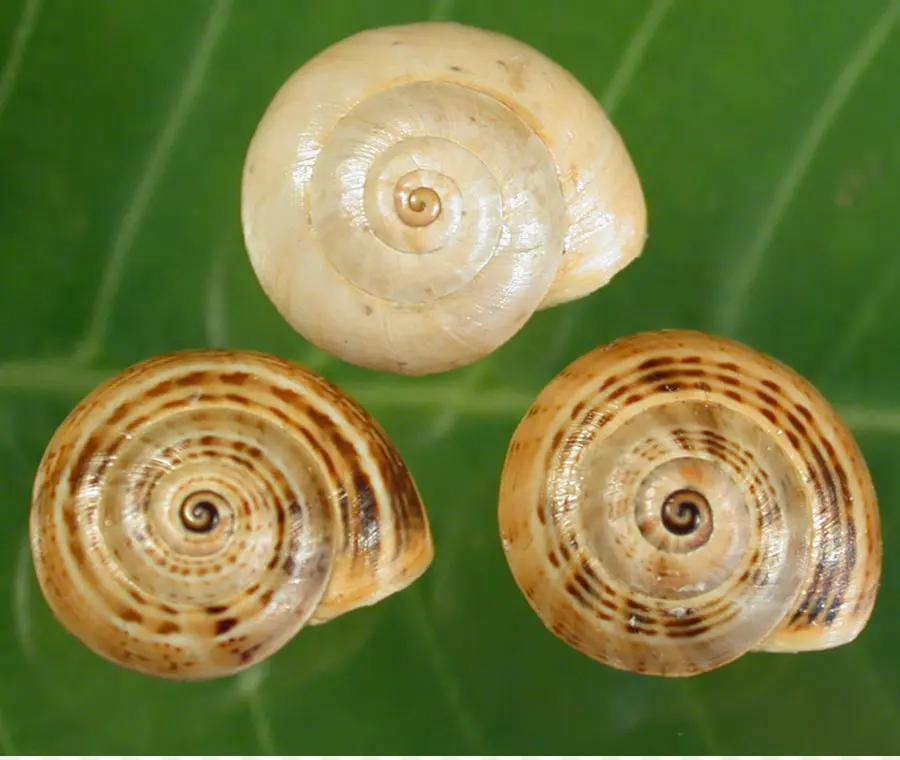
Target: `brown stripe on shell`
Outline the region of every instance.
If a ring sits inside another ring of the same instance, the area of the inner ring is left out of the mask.
[[[715,453],[737,471],[745,471],[743,476],[751,478],[751,491],[757,489],[764,495],[763,504],[772,504],[775,500],[771,485],[763,482],[767,477],[766,473],[758,468],[749,460],[750,452],[729,443],[722,444],[718,441],[727,441],[724,436],[708,430],[690,431],[675,428],[671,434],[677,445],[687,453],[709,445],[705,436],[712,438],[713,444],[734,452],[731,457],[721,457],[716,449]],[[591,442],[597,431],[590,426],[567,432],[565,437],[555,433],[546,457],[546,466],[561,461],[572,461],[572,451]],[[555,551],[550,553],[549,560],[556,567],[561,563],[570,563],[572,552],[585,553],[578,536],[570,532],[557,545]],[[757,585],[765,585],[765,575],[758,571],[754,572],[758,554],[751,561],[746,578],[753,576]],[[645,453],[659,443],[652,439],[640,444],[637,450]],[[541,500],[538,504],[538,516],[540,521],[545,521],[546,500]],[[719,605],[716,599],[697,608],[702,612]],[[743,579],[737,576],[729,587],[723,587],[723,591],[740,586]],[[780,524],[780,518],[776,513],[770,520]],[[589,413],[585,419],[592,420]]]
[[[819,502],[825,511],[821,558],[804,597],[790,621],[795,622],[804,616],[807,623],[815,623],[832,599],[828,622],[833,622],[842,603],[840,590],[831,598],[832,590],[846,588],[855,563],[856,553],[856,530],[854,521],[848,518],[849,513],[837,498],[835,480],[846,483],[846,472],[833,455],[831,468],[824,460],[819,446],[826,447],[831,445],[816,426],[815,419],[807,406],[786,398],[781,385],[767,378],[761,378],[751,365],[741,366],[734,362],[704,362],[703,357],[689,356],[687,362],[675,355],[647,359],[636,366],[637,371],[653,370],[634,379],[632,375],[617,374],[603,380],[599,388],[608,392],[605,398],[601,395],[592,405],[592,413],[605,402],[613,401],[630,392],[632,401],[639,400],[640,394],[634,392],[643,385],[689,377],[711,377],[729,386],[751,391],[762,405],[756,408],[774,426],[786,421],[788,439],[800,453],[813,459],[817,467],[810,469]],[[807,419],[816,437],[811,438],[792,410],[796,410]],[[746,398],[726,389],[725,396],[743,402]],[[703,391],[715,395],[716,387],[705,381]],[[615,418],[616,414],[608,410],[603,413],[606,423]],[[843,490],[843,504],[852,502],[848,489]],[[691,365],[706,364],[704,368],[683,368],[686,363]],[[578,401],[577,408],[585,409],[585,401]],[[769,364],[764,371],[771,371],[774,365]],[[767,390],[754,387],[757,382]],[[563,434],[560,429],[554,435]]]
[[[669,675],[688,675],[725,664],[750,649],[808,650],[851,642],[869,619],[881,570],[880,520],[872,481],[854,439],[822,396],[796,373],[767,356],[735,342],[690,331],[659,331],[622,339],[580,358],[552,381],[526,413],[511,441],[501,483],[499,516],[506,554],[516,582],[529,588],[529,603],[548,628],[565,632],[564,639],[592,657],[619,668]],[[609,534],[610,527],[585,529],[580,521],[582,501],[613,499],[605,509],[624,509],[620,490],[675,455],[713,462],[738,476],[754,509],[753,531],[785,531],[808,556],[807,574],[791,587],[791,574],[778,563],[795,560],[751,543],[734,564],[733,574],[699,604],[689,598],[649,600],[650,612],[636,611],[626,603],[636,597],[621,569],[612,569],[595,552],[596,537]],[[618,467],[612,496],[574,484],[584,466],[601,456]],[[779,593],[781,617],[759,618],[760,605],[739,602],[745,591],[751,600],[761,594]],[[744,630],[742,645],[730,653],[709,644],[729,629]],[[695,403],[698,418],[680,427],[666,423],[667,410],[686,409]],[[642,437],[622,445],[634,421],[658,413],[659,427],[640,427]],[[616,440],[620,456],[637,456],[642,466],[617,464],[613,449],[602,455],[606,440]],[[675,650],[655,630],[690,631]],[[745,439],[733,441],[732,418],[748,433]]]
[[[296,390],[273,385],[256,389],[262,392],[269,391],[297,415],[298,410],[312,419],[309,426],[298,426],[295,420],[288,419],[287,424],[305,438],[310,446],[314,448],[329,472],[338,498],[346,535],[354,538],[354,544],[340,548],[340,557],[348,550],[355,559],[347,563],[352,566],[343,571],[344,579],[335,583],[340,601],[337,613],[341,612],[348,599],[354,599],[372,593],[366,589],[373,584],[363,579],[363,588],[353,594],[348,595],[345,588],[349,575],[362,580],[371,567],[380,564],[379,527],[377,520],[356,518],[362,513],[353,506],[359,503],[359,496],[350,485],[359,479],[342,477],[335,465],[334,461],[358,462],[360,454],[342,435],[341,428],[333,422],[327,413],[309,405],[308,399]],[[414,535],[421,536],[424,516],[414,484],[410,495],[411,477],[406,473],[406,488],[400,499],[392,499],[392,503],[400,503],[407,512],[415,509],[417,518]],[[219,396],[208,392],[203,399],[209,403],[224,401],[241,406],[248,406],[251,399],[236,393],[229,393]],[[342,410],[358,424],[373,426],[375,422],[357,407],[349,407],[345,404]],[[320,390],[336,404],[344,403],[340,395],[335,395],[336,387],[323,381]],[[394,556],[399,562],[405,552],[403,538],[401,534],[395,542]],[[383,451],[393,448],[382,435],[371,438]],[[327,599],[322,605],[324,613],[331,617],[336,613]],[[412,554],[413,558],[430,551],[429,546],[420,542],[417,553]],[[410,520],[394,520],[393,525],[398,528],[407,524]],[[393,474],[396,482],[398,469],[395,456]],[[249,385],[260,384],[259,378],[252,378]],[[181,405],[177,399],[169,404]],[[368,505],[372,511],[373,502],[369,500]],[[248,379],[242,376],[242,384]],[[283,412],[279,419],[284,420]]]
[[[396,449],[374,419],[333,384],[290,362],[255,352],[204,350],[164,355],[130,367],[89,394],[62,423],[47,448],[36,479],[30,524],[38,582],[58,619],[95,653],[129,668],[167,678],[200,679],[230,674],[276,652],[305,624],[314,623],[324,601],[332,598],[328,618],[403,589],[425,571],[432,558],[431,535],[419,495]],[[155,494],[180,493],[214,493],[218,520],[207,533],[196,534],[176,520],[177,510]],[[357,577],[339,571],[342,547],[366,547],[367,569]],[[129,502],[129,520],[122,522],[116,509]],[[362,525],[369,531],[363,542],[357,538]]]
[[[680,616],[674,617],[664,609],[657,609],[632,599],[625,599],[622,607],[614,601],[615,593],[611,594],[612,598],[604,597],[588,580],[585,573],[576,573],[565,583],[564,590],[582,608],[589,611],[602,613],[603,619],[612,620],[616,617],[609,613],[618,613],[627,633],[649,636],[661,635],[677,639],[682,639],[701,635],[714,627],[727,624],[738,615],[739,609],[727,601],[716,601],[711,609],[697,608],[686,608]]]

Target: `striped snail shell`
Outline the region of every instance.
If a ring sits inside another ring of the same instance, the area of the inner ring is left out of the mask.
[[[168,354],[139,363],[92,391],[69,415],[54,434],[41,461],[34,484],[30,535],[37,580],[55,616],[81,643],[108,660],[135,671],[173,679],[205,679],[233,674],[275,653],[306,624],[321,623],[404,589],[427,569],[433,554],[429,524],[414,481],[383,430],[359,405],[331,383],[304,368],[272,356],[244,351],[200,350]]]
[[[873,609],[882,567],[880,519],[872,480],[855,441],[826,400],[805,379],[773,359],[737,342],[690,331],[660,331],[629,336],[586,354],[558,375],[542,392],[513,435],[502,478],[498,515],[505,553],[516,582],[545,626],[584,654],[619,669],[664,676],[688,676],[722,666],[749,651],[798,652],[831,648],[851,642],[864,628]]]
[[[336,43],[307,62],[287,80],[264,113],[245,155],[241,217],[249,258],[265,293],[289,324],[311,342],[345,361],[374,369],[414,375],[446,371],[480,359],[514,336],[536,310],[580,298],[600,288],[641,253],[645,240],[646,210],[637,172],[618,133],[592,95],[568,72],[528,45],[500,34],[453,23],[420,23],[365,31]]]

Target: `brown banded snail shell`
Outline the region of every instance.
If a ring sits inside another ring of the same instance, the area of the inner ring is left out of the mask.
[[[595,99],[570,73],[528,45],[498,33],[451,23],[419,23],[364,31],[332,45],[306,63],[285,82],[262,117],[245,158],[242,193],[242,223],[248,255],[264,292],[290,325],[311,342],[345,361],[374,369],[414,375],[441,372],[476,361],[513,337],[536,310],[580,298],[600,288],[641,253],[646,237],[646,209],[638,175],[621,138]]]
[[[427,569],[434,554],[428,520],[413,478],[383,430],[357,403],[331,383],[304,368],[275,357],[247,351],[199,350],[168,354],[139,363],[95,389],[68,416],[51,439],[36,474],[30,523],[31,547],[39,585],[56,618],[87,647],[108,660],[143,673],[183,680],[227,676],[274,654],[306,624],[319,624],[406,588]]]
[[[696,332],[672,330],[633,335],[587,353],[558,375],[542,392],[513,435],[502,477],[498,515],[505,553],[516,582],[545,626],[582,653],[616,668],[663,676],[687,676],[722,666],[749,651],[796,652],[826,649],[849,643],[863,630],[872,612],[881,577],[882,553],[880,520],[874,486],[858,446],[834,410],[809,382],[777,361],[742,344]]]

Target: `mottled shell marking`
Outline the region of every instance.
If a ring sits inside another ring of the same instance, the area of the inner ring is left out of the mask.
[[[622,140],[594,98],[568,72],[532,48],[504,35],[451,23],[424,23],[365,31],[334,44],[306,63],[284,83],[261,119],[245,158],[242,196],[243,229],[250,260],[264,291],[289,323],[313,343],[347,361],[375,369],[416,375],[444,371],[482,358],[512,337],[536,310],[581,297],[599,288],[642,252],[647,214],[637,174]]]
[[[558,375],[538,397],[513,436],[502,478],[499,517],[505,551],[516,581],[547,628],[587,655],[618,668],[659,675],[685,676],[723,665],[750,650],[792,652],[830,648],[850,642],[861,632],[871,615],[880,580],[882,557],[880,521],[874,487],[858,446],[831,406],[809,383],[784,365],[739,343],[690,331],[662,331],[627,337],[587,354]]]
[[[320,623],[403,589],[424,572],[433,556],[430,528],[416,486],[394,446],[374,420],[340,389],[306,369],[274,357],[251,352],[204,350],[164,355],[133,366],[89,394],[58,428],[42,458],[34,486],[30,533],[37,578],[51,609],[64,626],[94,652],[125,667],[164,678],[197,679],[228,675],[275,653],[306,624]]]

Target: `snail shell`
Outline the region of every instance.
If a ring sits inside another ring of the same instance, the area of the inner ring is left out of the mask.
[[[139,672],[176,679],[204,679],[232,674],[275,653],[306,624],[321,623],[404,589],[424,572],[434,556],[429,524],[414,481],[381,427],[353,400],[317,374],[275,357],[252,352],[198,350],[164,355],[133,366],[90,393],[57,429],[41,461],[34,486],[29,532],[38,582],[55,616],[83,644],[106,659]]]
[[[663,331],[633,335],[596,350],[575,361],[544,389],[514,433],[502,477],[499,516],[504,549],[516,582],[545,626],[582,653],[619,669],[666,676],[688,676],[724,665],[748,651],[795,652],[832,648],[854,640],[870,618],[880,580],[882,559],[880,521],[873,483],[857,444],[829,404],[806,380],[771,358],[738,343],[692,331]]]
[[[245,158],[241,217],[250,260],[265,293],[292,327],[322,349],[359,366],[407,374],[426,374],[448,370],[480,359],[511,338],[536,310],[579,298],[604,285],[643,250],[647,217],[638,175],[619,135],[591,94],[565,70],[529,46],[500,34],[452,23],[421,23],[362,32],[332,45],[295,72],[281,88],[260,121]]]

